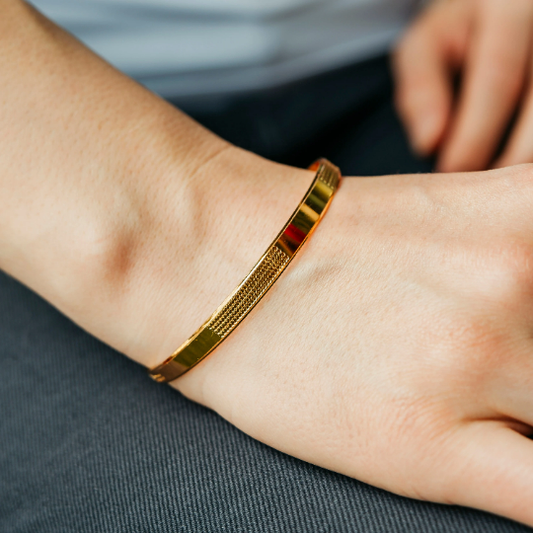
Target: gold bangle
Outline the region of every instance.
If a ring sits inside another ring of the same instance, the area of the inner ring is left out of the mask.
[[[244,280],[200,328],[181,346],[161,364],[148,371],[151,377],[159,382],[169,382],[179,377],[197,364],[213,351],[242,321],[272,286],[321,220],[340,184],[341,176],[339,169],[325,159],[320,159],[308,168],[317,171],[314,180],[302,201],[288,222],[268,249]]]

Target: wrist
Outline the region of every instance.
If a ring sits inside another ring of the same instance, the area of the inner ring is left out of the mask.
[[[97,337],[145,366],[153,366],[165,359],[204,322],[249,272],[287,221],[312,181],[313,173],[275,164],[221,142],[217,147],[213,145],[186,175],[179,162],[155,166],[141,166],[140,171],[120,189],[114,208],[102,212],[92,237],[77,244],[78,255],[63,258],[61,268],[48,271],[45,285],[48,290],[52,279],[58,279],[58,271],[66,273],[70,282],[62,281],[52,292],[33,287],[72,319]],[[90,218],[83,221],[85,225],[95,224]],[[150,168],[149,174],[141,169]]]
[[[190,179],[188,215],[173,209],[174,197],[167,195],[159,206],[155,209],[157,222],[146,228],[131,274],[127,297],[130,302],[126,308],[140,310],[126,320],[128,331],[126,347],[119,349],[146,366],[152,366],[164,360],[204,322],[249,272],[287,221],[310,184],[314,173],[275,164],[233,147],[228,147],[207,162]]]

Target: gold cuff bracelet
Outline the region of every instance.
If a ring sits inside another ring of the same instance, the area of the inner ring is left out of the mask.
[[[339,169],[325,159],[320,159],[309,168],[317,171],[314,180],[302,201],[288,222],[268,249],[244,280],[201,327],[181,346],[162,363],[149,371],[152,378],[159,382],[169,382],[177,378],[192,368],[213,351],[242,321],[272,286],[321,220],[340,184],[341,176]]]

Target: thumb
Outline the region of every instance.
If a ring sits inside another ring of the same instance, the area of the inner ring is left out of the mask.
[[[460,447],[459,468],[450,469],[449,474],[445,476],[445,491],[444,498],[447,502],[479,509],[500,515],[533,526],[533,442],[523,435],[501,423],[484,421],[469,424],[462,432],[463,441]]]

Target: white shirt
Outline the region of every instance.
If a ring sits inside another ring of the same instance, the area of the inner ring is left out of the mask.
[[[231,93],[270,87],[344,65],[385,51],[424,0],[31,0],[36,7],[118,68],[165,97],[182,97]]]

